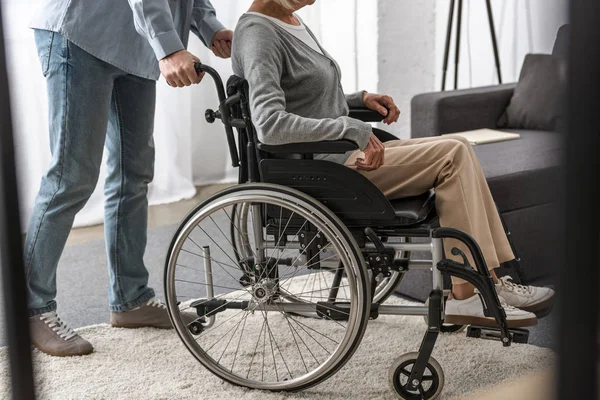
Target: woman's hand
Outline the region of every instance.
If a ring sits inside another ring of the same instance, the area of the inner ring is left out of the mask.
[[[231,57],[231,53],[233,36],[233,31],[225,29],[222,29],[215,34],[213,38],[212,42],[210,46],[211,51],[218,57],[226,59]]]
[[[394,102],[390,96],[375,94],[365,92],[363,95],[363,102],[367,108],[378,112],[382,115],[386,117],[383,122],[389,125],[392,123],[397,122],[401,112]]]
[[[159,65],[161,73],[169,85],[173,87],[182,87],[200,83],[205,73],[198,74],[193,63],[201,61],[198,58],[186,50],[180,50],[160,60]]]
[[[355,164],[358,170],[371,171],[376,170],[384,164],[385,147],[372,132],[370,139],[364,151],[364,158],[358,158]]]

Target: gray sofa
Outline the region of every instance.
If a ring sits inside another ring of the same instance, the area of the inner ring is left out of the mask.
[[[515,248],[521,259],[520,264],[528,284],[551,284],[563,259],[561,232],[563,210],[561,205],[563,169],[561,165],[563,146],[562,135],[557,132],[545,131],[502,129],[511,132],[518,132],[522,137],[516,140],[473,146],[480,161],[496,203],[510,231]],[[413,98],[411,106],[412,117],[411,121],[412,137],[417,138],[484,128],[498,129],[497,122],[510,102],[516,83],[472,89],[422,94]],[[410,271],[396,290],[400,293],[423,301],[431,289],[430,272]],[[552,54],[558,57],[566,56],[566,41],[560,31]],[[509,273],[518,281],[514,265],[505,265],[500,271],[500,276]]]

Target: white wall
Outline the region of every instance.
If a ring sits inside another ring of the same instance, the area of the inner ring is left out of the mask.
[[[398,105],[402,113],[398,123],[386,128],[401,138],[409,138],[410,116],[410,101],[413,96],[424,91],[429,91],[433,89],[435,74],[434,69],[435,63],[436,37],[435,0],[378,0],[378,35],[379,65],[378,69],[379,79],[378,89],[379,93],[390,95]]]
[[[378,82],[377,75],[378,53],[377,42],[377,0],[321,0],[299,12],[310,23],[310,27],[314,30],[323,46],[342,67],[342,86],[346,92],[353,92],[359,90],[376,91]]]
[[[559,27],[567,22],[567,0],[491,0],[492,7],[499,49],[503,82],[517,82],[524,56],[529,53],[550,53]],[[463,0],[463,23],[459,72],[459,88],[464,88],[498,84],[496,73],[486,7],[484,0]],[[447,23],[450,0],[436,0],[436,74],[435,89],[441,89],[442,65]],[[453,33],[446,88],[450,89],[454,88],[454,44],[457,16],[455,11],[455,22]]]
[[[403,111],[399,123],[391,127],[392,132],[403,138],[410,137],[410,101],[414,95],[425,92],[441,90],[442,64],[449,7],[450,0],[378,0],[379,92],[392,95]],[[558,28],[567,21],[567,0],[491,0],[500,52],[503,82],[516,82],[524,56],[529,52],[550,53]],[[486,9],[484,0],[463,0],[463,19],[459,73],[459,89],[496,84],[495,66]],[[454,40],[451,47],[446,89],[454,88]]]

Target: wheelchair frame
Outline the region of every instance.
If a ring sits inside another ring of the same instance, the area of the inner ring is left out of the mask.
[[[344,140],[332,142],[303,143],[275,146],[258,143],[249,112],[247,94],[242,81],[229,87],[227,95],[219,74],[211,67],[197,63],[195,68],[210,75],[214,81],[219,99],[219,111],[206,110],[206,121],[212,123],[219,119],[224,125],[233,167],[247,166],[240,169],[240,182],[248,182],[248,187],[275,188],[276,184],[299,189],[306,195],[312,196],[323,188],[321,178],[329,178],[327,185],[338,187],[332,174],[320,175],[319,171],[324,163],[342,175],[341,183],[350,175],[363,196],[358,195],[350,196],[350,202],[335,196],[328,200],[317,199],[327,207],[334,210],[353,235],[367,261],[370,284],[368,292],[371,300],[382,278],[396,272],[401,277],[410,269],[431,269],[433,277],[432,287],[427,306],[382,305],[378,302],[370,305],[370,317],[375,318],[379,315],[405,315],[426,317],[428,325],[417,355],[408,361],[414,363],[405,387],[398,386],[397,369],[390,372],[390,382],[400,398],[407,398],[405,393],[418,392],[426,369],[439,369],[443,386],[443,372],[431,355],[439,333],[443,331],[444,309],[444,274],[456,276],[473,284],[480,292],[485,316],[494,318],[500,328],[497,338],[505,346],[510,346],[514,333],[508,329],[505,314],[495,290],[495,286],[478,244],[472,237],[459,230],[439,227],[435,213],[427,212],[414,224],[389,224],[396,216],[396,212],[390,203],[376,187],[361,175],[343,166],[313,159],[313,154],[343,153],[356,149],[356,144]],[[459,240],[468,247],[478,268],[473,268],[459,249],[453,248],[450,253],[463,258],[462,264],[444,257],[443,241],[446,237]],[[288,313],[315,313],[315,305],[296,303],[273,305],[267,301],[259,306],[261,311],[282,311]],[[430,243],[384,243],[382,237],[429,237]],[[181,330],[187,328],[177,314],[177,305],[167,299],[169,312],[178,332],[184,341]],[[259,239],[256,250],[257,264],[264,262],[264,250],[277,247],[279,243]],[[204,246],[206,281],[210,283],[209,297],[215,296],[212,290],[212,269],[210,261],[210,248]],[[369,110],[353,111],[351,116],[369,122],[380,121],[382,116]],[[198,314],[206,317],[202,324],[193,326],[199,331],[210,328],[215,321],[216,312],[206,312],[205,306],[203,315],[197,307]],[[395,258],[399,252],[411,253],[416,251],[431,252],[432,260],[411,260],[407,257]],[[172,276],[168,273],[174,262],[169,255],[165,272],[165,293],[173,292]],[[343,305],[335,305],[337,291],[332,288],[326,312],[343,312]],[[255,222],[253,228],[254,238],[263,237],[264,224]],[[290,160],[270,159],[271,154],[298,155],[300,159]],[[288,243],[288,248],[309,251],[303,242]],[[248,307],[248,302],[230,302],[229,307],[237,309]],[[334,279],[338,287],[343,274],[342,268],[337,268]],[[300,390],[320,382],[327,377],[300,387],[285,388],[282,390]],[[290,165],[304,172],[295,175],[285,172]],[[192,212],[182,225],[176,236],[190,223]],[[238,129],[239,151],[236,143],[233,128]],[[251,205],[258,216],[263,210],[257,205]],[[168,254],[178,246],[175,237]],[[431,397],[426,397],[422,392],[420,398],[436,398],[441,388]],[[309,185],[297,183],[303,176]],[[259,162],[260,154],[268,156]],[[360,206],[347,205],[357,201]],[[306,172],[309,165],[316,166]],[[212,372],[224,377],[211,368]],[[202,204],[195,211],[202,210]]]

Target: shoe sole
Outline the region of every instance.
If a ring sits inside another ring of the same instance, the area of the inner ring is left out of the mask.
[[[544,301],[527,307],[517,307],[525,311],[535,313],[539,312],[544,311],[551,308],[553,304],[553,299],[554,295]]]
[[[464,315],[446,315],[444,321],[445,324],[464,325],[471,325],[495,328],[499,328],[499,326],[494,318],[484,317],[479,317]],[[507,319],[507,324],[508,328],[520,328],[533,326],[537,325],[537,317],[516,320],[514,319]]]
[[[32,342],[33,346],[39,350],[40,351],[46,354],[57,357],[73,357],[89,355],[89,354],[93,353],[94,349],[90,350],[89,352],[85,352],[74,354],[62,353],[44,350],[39,346],[36,343]]]

